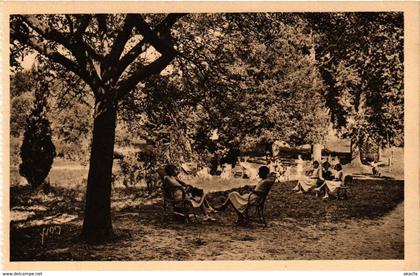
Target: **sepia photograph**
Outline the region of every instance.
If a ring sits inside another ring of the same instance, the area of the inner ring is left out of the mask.
[[[405,117],[405,15],[403,11],[265,12],[186,12],[136,13],[126,13],[15,13],[8,16],[9,86],[9,159],[8,213],[9,262],[128,261],[276,261],[311,260],[405,260],[406,255],[404,206],[407,188],[404,169]]]

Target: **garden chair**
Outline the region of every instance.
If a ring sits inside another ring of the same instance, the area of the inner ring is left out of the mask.
[[[185,191],[181,188],[177,188],[182,192],[182,199],[178,200],[175,200],[172,195],[174,191],[173,187],[169,188],[166,184],[164,180],[165,172],[164,168],[160,168],[156,170],[161,180],[162,184],[161,189],[162,189],[163,201],[164,216],[169,213],[179,216],[183,217],[187,223],[190,221],[189,216],[193,215],[197,221],[197,219],[192,207],[190,201],[186,199],[186,195]]]
[[[264,212],[264,208],[267,197],[273,185],[276,181],[276,178],[272,176],[269,184],[265,186],[265,190],[263,191],[258,192],[256,191],[252,191],[248,199],[248,203],[245,210],[244,214],[245,218],[245,221],[249,222],[251,219],[250,213],[251,209],[255,209],[255,211],[253,215],[258,217],[259,221],[259,222],[263,223],[265,227],[267,227],[267,223],[265,219]],[[259,199],[255,202],[251,204],[250,199],[252,194],[257,194]]]
[[[350,188],[353,182],[353,176],[351,175],[345,175],[343,181],[343,185],[338,188],[337,189],[336,199],[347,199],[350,195]]]

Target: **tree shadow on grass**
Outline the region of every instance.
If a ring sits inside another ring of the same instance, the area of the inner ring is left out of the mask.
[[[183,257],[172,255],[180,250],[174,250],[168,255],[159,252],[154,255],[148,254],[149,250],[168,250],[167,246],[160,248],[158,240],[162,237],[169,238],[176,242],[179,238],[189,244],[200,244],[207,242],[202,237],[209,233],[218,233],[227,237],[231,242],[252,240],[260,234],[269,231],[277,231],[276,222],[285,222],[292,227],[302,227],[314,225],[326,222],[343,222],[356,219],[378,219],[394,209],[404,198],[404,181],[389,179],[361,179],[355,178],[350,188],[351,196],[345,200],[323,200],[311,194],[297,194],[291,190],[297,182],[276,183],[267,198],[265,214],[270,226],[266,229],[260,224],[254,223],[244,226],[235,226],[236,215],[232,209],[214,215],[217,221],[213,222],[193,221],[187,224],[182,220],[164,212],[161,201],[157,198],[150,203],[133,206],[128,206],[118,211],[113,211],[113,223],[117,238],[113,241],[103,245],[89,245],[79,241],[79,237],[82,220],[82,216],[76,221],[62,225],[62,233],[58,235],[51,235],[41,244],[42,227],[33,227],[16,230],[11,223],[10,240],[11,245],[10,252],[12,261],[21,261],[44,260],[54,261],[69,260],[129,260],[134,259],[143,260],[161,258],[168,259],[193,258],[187,254]],[[217,192],[209,194],[209,200],[212,205],[221,204],[226,198],[229,192],[234,190],[244,193],[250,190],[245,187],[223,192]],[[128,257],[125,250],[120,248],[133,249],[137,244],[149,247],[145,250],[135,249],[137,255]],[[146,241],[149,237],[155,242],[151,245]]]
[[[297,194],[291,190],[296,184],[296,182],[286,182],[275,185],[268,196],[265,211],[266,217],[270,220],[292,219],[303,223],[307,222],[314,223],[329,221],[335,222],[350,219],[362,219],[366,218],[371,219],[380,217],[391,211],[400,203],[404,200],[404,181],[384,178],[376,179],[359,179],[355,178],[349,190],[351,195],[348,199],[340,200],[333,199],[325,200],[316,197],[312,194]],[[225,198],[230,191],[213,193],[213,202],[220,202],[220,198]]]
[[[267,213],[272,219],[292,218],[298,220],[309,220],[314,222],[331,221],[341,221],[347,219],[371,219],[378,218],[386,214],[395,208],[404,198],[404,181],[385,179],[357,179],[356,177],[350,187],[350,198],[343,200],[337,200],[333,199],[325,200],[320,199],[308,194],[304,195],[300,194],[295,194],[290,190],[294,185],[287,184],[281,189],[275,189],[270,198],[272,201],[267,206]]]
[[[391,211],[400,203],[404,200],[404,181],[387,178],[377,178],[361,179],[355,178],[349,190],[350,194],[349,199],[334,199],[322,200],[321,198],[317,198],[312,194],[297,194],[291,190],[296,185],[295,181],[275,184],[269,194],[267,200],[264,214],[268,220],[290,220],[299,222],[301,225],[325,222],[337,222],[349,219],[373,219],[381,217]],[[161,203],[152,205],[143,205],[138,208],[134,208],[129,211],[138,212],[138,219],[143,223],[151,223],[155,225],[163,225],[174,228],[183,227],[186,225],[183,220],[164,213]],[[214,225],[230,227],[234,226],[236,218],[235,212],[231,209],[224,212],[218,213],[214,215],[217,221],[212,223],[205,222],[197,223],[194,220],[188,224],[191,227],[207,225]],[[230,191],[237,191],[242,194],[249,192],[250,188],[244,187],[235,189],[221,192],[210,193],[208,196],[209,201],[213,206],[217,206],[223,203]]]

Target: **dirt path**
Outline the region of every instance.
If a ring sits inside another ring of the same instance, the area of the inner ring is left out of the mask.
[[[227,241],[220,239],[220,235],[212,233],[203,236],[203,240],[210,240],[215,236],[216,240],[211,242],[210,246],[196,250],[196,255],[204,257],[203,259],[212,258],[220,260],[267,259],[380,259],[399,259],[404,258],[403,252],[404,244],[403,229],[404,225],[403,220],[404,216],[403,202],[390,213],[378,220],[357,220],[339,223],[323,223],[316,225],[304,227],[296,226],[296,222],[290,221],[271,221],[269,230],[262,230],[261,236],[256,233],[238,235],[238,239],[232,247],[227,242],[228,248],[224,248],[223,253],[221,251]],[[216,256],[212,252],[219,252]]]
[[[399,259],[404,258],[404,208],[402,202],[393,211],[381,218],[376,220],[353,220],[349,222],[334,223],[322,223],[318,225],[301,228],[296,233],[303,240],[307,239],[308,241],[299,251],[303,253],[305,258],[310,259]],[[290,249],[294,249],[292,244]],[[299,259],[299,256],[294,257]]]

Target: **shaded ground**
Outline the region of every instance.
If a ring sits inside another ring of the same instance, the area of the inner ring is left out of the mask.
[[[11,207],[45,205],[47,210],[35,211],[31,219],[39,219],[41,225],[26,227],[16,222],[11,222],[11,260],[192,260],[275,260],[300,259],[404,259],[403,200],[405,182],[390,179],[355,179],[351,189],[351,200],[321,200],[310,195],[294,194],[290,189],[296,184],[292,182],[281,183],[274,186],[267,200],[266,213],[269,223],[267,229],[255,222],[245,227],[239,227],[234,224],[235,216],[231,210],[215,215],[217,221],[185,224],[162,212],[160,197],[146,197],[142,191],[137,189],[115,190],[113,197],[113,224],[119,238],[108,244],[97,246],[80,243],[77,238],[82,224],[82,190],[69,196],[67,191],[62,188],[53,190],[53,196],[45,197],[29,197],[21,188],[11,187]],[[58,214],[76,215],[76,219],[60,224],[61,233],[56,232],[44,238],[44,245],[41,244],[41,232],[53,224],[42,225],[43,218]],[[217,192],[210,195],[211,204],[222,202],[228,192]]]

